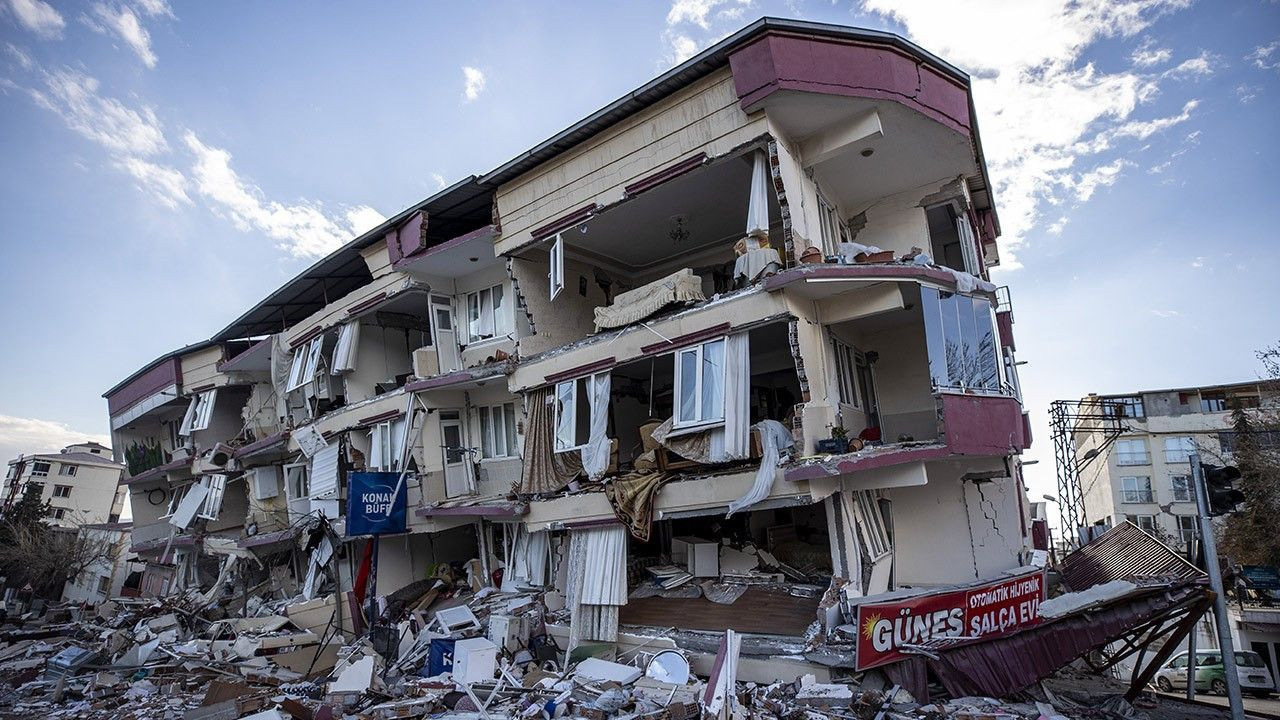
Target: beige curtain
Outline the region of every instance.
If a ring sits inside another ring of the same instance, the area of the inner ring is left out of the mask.
[[[552,493],[560,490],[582,472],[581,452],[554,453],[554,418],[552,388],[544,388],[528,393],[522,477],[518,491],[522,494]]]

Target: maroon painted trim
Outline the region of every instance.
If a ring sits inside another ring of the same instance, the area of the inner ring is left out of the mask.
[[[115,417],[146,399],[172,385],[179,385],[181,379],[180,358],[175,356],[157,364],[114,392],[106,396],[110,416]]]
[[[708,157],[705,152],[700,152],[695,155],[650,175],[624,187],[624,196],[629,197],[634,196],[672,180],[700,167],[706,163]]]
[[[606,527],[614,525],[621,525],[621,522],[615,517],[611,518],[581,521],[570,521],[561,523],[562,527],[566,529],[583,529],[597,527]]]
[[[374,295],[347,308],[345,312],[348,317],[355,314],[373,307],[381,303],[389,297],[385,290]]]
[[[194,460],[190,458],[182,458],[142,472],[137,475],[121,480],[121,485],[129,485],[142,483],[159,478],[170,472],[190,467]]]
[[[545,383],[556,383],[560,381],[579,377],[596,373],[617,365],[616,358],[611,356],[603,359],[582,365],[566,370],[547,375],[543,378]]]
[[[520,503],[516,504],[428,507],[423,507],[416,510],[415,515],[422,518],[441,517],[473,517],[518,518],[526,514],[528,510],[528,504]]]
[[[240,458],[249,456],[285,443],[290,438],[290,430],[285,430],[241,447],[235,450],[233,454],[233,458]]]
[[[293,539],[300,531],[300,529],[294,528],[284,530],[261,534],[243,538],[237,541],[237,546],[243,548],[250,548],[259,547]]]
[[[662,353],[692,345],[727,334],[731,329],[731,323],[725,322],[711,327],[675,337],[668,341],[662,341],[641,347],[643,355]]]
[[[903,464],[937,459],[949,456],[951,452],[948,447],[940,445],[905,448],[898,451],[880,453],[864,457],[858,457],[854,455],[836,456],[832,460],[807,464],[787,470],[784,474],[785,480],[794,482],[836,477],[862,471]]]
[[[429,247],[414,254],[406,256],[399,260],[393,262],[393,267],[398,270],[404,267],[433,256],[456,248],[476,239],[493,233],[495,226],[488,225]]]
[[[310,341],[324,332],[324,327],[321,325],[317,325],[303,335],[294,340],[289,343],[289,348],[294,349]]]
[[[909,108],[969,138],[973,137],[968,86],[935,69],[929,64],[903,51],[886,45],[769,31],[755,41],[733,52],[729,60],[737,95],[744,111],[749,111],[778,91],[798,91],[839,96],[892,101]]]
[[[374,415],[359,419],[357,423],[356,427],[362,427],[399,417],[405,414],[403,410],[388,410]]]
[[[998,332],[1000,339],[1001,346],[1016,350],[1012,327],[1013,321],[1011,311],[996,312],[996,323]]]
[[[792,268],[766,278],[762,282],[765,290],[771,291],[810,279],[891,279],[900,278],[908,280],[927,281],[953,289],[957,286],[954,277],[949,273],[939,269],[908,264],[862,264],[856,265],[825,264],[821,265],[808,265]],[[975,289],[974,294],[995,295]]]
[[[531,231],[531,235],[534,240],[541,240],[580,223],[587,219],[597,211],[598,207],[595,203],[591,203]]]
[[[1022,451],[1028,447],[1026,436],[1022,407],[1016,398],[1007,396],[983,395],[969,395],[949,392],[940,394],[943,426],[947,445],[952,453],[962,455],[1002,456]]]

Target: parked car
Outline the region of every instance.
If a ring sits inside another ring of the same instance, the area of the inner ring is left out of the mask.
[[[1238,675],[1243,693],[1266,697],[1276,691],[1270,670],[1257,653],[1246,651],[1237,651],[1235,655]],[[1216,651],[1197,651],[1195,687],[1199,690],[1225,695],[1227,691],[1222,654]],[[1186,688],[1188,671],[1188,653],[1182,652],[1169,660],[1155,675],[1155,682],[1160,691],[1167,692]]]

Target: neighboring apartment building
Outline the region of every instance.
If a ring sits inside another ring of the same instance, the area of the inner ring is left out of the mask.
[[[113,459],[112,449],[95,442],[86,442],[67,446],[57,453],[22,455],[9,462],[3,492],[3,502],[6,509],[23,497],[29,487],[40,488],[41,500],[47,500],[51,506],[50,522],[61,527],[74,527],[84,524],[116,522],[122,514],[125,494],[120,487],[124,466]]]
[[[1230,463],[1234,437],[1231,414],[1237,408],[1275,407],[1280,398],[1257,381],[1221,385],[1142,391],[1120,395],[1090,395],[1082,399],[1082,407],[1101,409],[1119,420],[1120,433],[1101,430],[1101,423],[1092,422],[1076,425],[1075,440],[1078,457],[1091,457],[1079,475],[1087,525],[1110,526],[1125,519],[1181,548],[1194,536],[1196,508],[1188,455],[1197,451],[1204,462],[1221,465]]]
[[[271,588],[290,578],[309,597],[323,585],[329,551],[290,552],[321,516],[343,536],[349,470],[402,471],[408,483],[409,532],[378,541],[378,594],[423,578],[434,563],[451,561],[485,577],[500,567],[511,586],[554,586],[574,598],[572,638],[608,639],[620,625],[653,624],[627,597],[627,575],[687,551],[690,536],[767,550],[803,577],[845,577],[848,597],[995,577],[1030,558],[1029,520],[1018,455],[1031,441],[1017,386],[1009,295],[988,282],[999,233],[966,75],[903,39],[883,32],[768,19],[753,24],[486,175],[468,178],[407,209],[314,265],[207,340],[148,363],[106,393],[115,446],[128,459],[134,518],[132,549],[149,561],[143,594],[212,582],[234,544],[273,563]],[[336,586],[349,589],[370,539],[349,538]],[[816,600],[787,595],[807,626]],[[864,439],[852,449],[832,448],[833,435]]]
[[[124,594],[124,587],[131,570],[129,547],[131,524],[127,522],[114,522],[82,525],[77,531],[83,547],[90,548],[99,554],[80,572],[65,582],[62,599],[69,602],[97,603]]]

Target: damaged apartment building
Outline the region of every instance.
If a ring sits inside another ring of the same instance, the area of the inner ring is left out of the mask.
[[[263,597],[346,597],[376,563],[376,595],[384,596],[449,569],[482,585],[544,589],[549,610],[565,610],[567,643],[616,642],[632,628],[680,628],[692,646],[727,628],[802,642],[809,625],[845,601],[888,592],[989,580],[1029,563],[1032,542],[1018,456],[1031,442],[1017,381],[1010,296],[989,282],[999,228],[979,139],[968,76],[901,38],[878,32],[771,20],[757,22],[487,174],[468,178],[407,209],[318,262],[206,341],[164,355],[107,392],[114,446],[126,468],[134,521],[132,550],[148,563],[140,591],[154,595],[233,584],[232,607]],[[407,487],[407,533],[347,537],[348,477],[352,471],[396,472]]]

